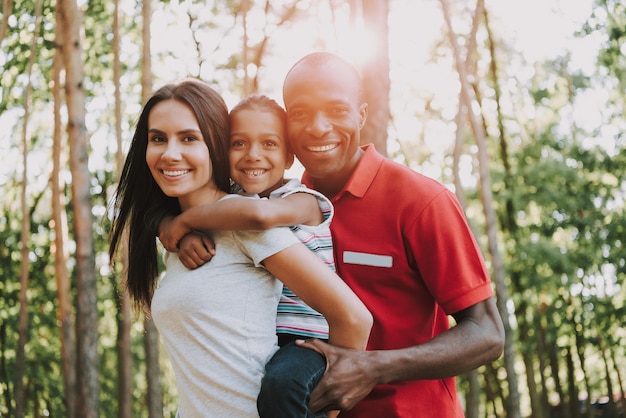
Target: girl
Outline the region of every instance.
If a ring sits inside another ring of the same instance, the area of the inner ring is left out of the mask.
[[[229,193],[228,159],[229,127],[226,105],[218,94],[204,83],[189,80],[176,84],[167,85],[157,91],[146,104],[139,119],[116,193],[110,250],[112,259],[127,227],[129,255],[127,287],[134,305],[150,312],[163,340],[175,373],[179,397],[178,416],[182,418],[216,416],[257,417],[256,403],[266,363],[277,350],[275,331],[276,309],[282,286],[274,277],[279,278],[312,307],[325,315],[331,331],[344,336],[356,348],[365,348],[372,320],[366,308],[344,283],[285,228],[276,228],[265,231],[213,231],[212,235],[217,251],[212,261],[195,270],[186,270],[175,253],[165,255],[166,271],[157,287],[158,268],[155,238],[160,220],[166,215],[229,199],[244,199]]]
[[[286,142],[286,113],[274,100],[262,95],[252,95],[243,100],[230,111],[230,176],[235,184],[233,189],[241,194],[254,195],[269,199],[258,200],[232,199],[205,206],[197,206],[162,224],[159,236],[165,248],[171,251],[177,251],[182,262],[189,268],[196,268],[212,256],[205,248],[213,248],[212,243],[196,234],[181,238],[194,230],[261,229],[278,226],[288,226],[303,244],[335,271],[330,225],[334,207],[324,195],[306,187],[296,179],[284,180],[284,171],[290,167],[295,159]],[[258,402],[259,415],[263,418],[287,418],[312,416],[308,408],[310,393],[316,386],[326,367],[325,359],[317,353],[294,345],[295,339],[318,338],[328,341],[328,324],[322,315],[308,306],[285,285],[278,307],[276,329],[281,348],[267,365]],[[350,347],[351,342],[341,335],[332,334],[330,343]],[[182,238],[180,250],[176,247]]]

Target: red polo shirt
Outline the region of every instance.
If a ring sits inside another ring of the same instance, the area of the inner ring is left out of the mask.
[[[344,188],[332,201],[335,207],[335,215],[331,225],[337,272],[369,308],[375,318],[367,349],[396,349],[422,344],[449,328],[448,315],[460,311],[492,296],[492,290],[481,252],[469,228],[463,211],[453,193],[441,184],[379,155],[373,145],[368,145],[355,171]],[[404,417],[463,417],[456,393],[455,378],[398,382],[378,386],[351,411],[341,413],[342,417],[376,418]],[[302,182],[311,185],[310,177],[305,172]]]

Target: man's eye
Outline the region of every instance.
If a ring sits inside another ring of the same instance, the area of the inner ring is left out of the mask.
[[[297,111],[293,111],[289,113],[289,117],[293,119],[304,119],[306,116],[306,112],[298,110]]]

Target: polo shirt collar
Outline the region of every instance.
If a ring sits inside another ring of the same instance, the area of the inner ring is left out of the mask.
[[[348,181],[344,187],[332,200],[335,200],[345,193],[349,193],[359,198],[364,196],[367,190],[372,183],[384,159],[382,155],[377,152],[373,144],[368,144],[361,147],[365,151]],[[302,179],[304,184],[311,185],[311,178],[305,170]]]
[[[360,147],[365,151],[358,164],[344,188],[337,196],[347,192],[359,198],[363,197],[373,181],[383,161],[383,156],[378,153],[373,144],[368,144]]]

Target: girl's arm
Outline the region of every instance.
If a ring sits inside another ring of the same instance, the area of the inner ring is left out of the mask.
[[[316,197],[308,193],[294,193],[284,198],[268,199],[236,198],[224,199],[209,205],[204,205],[190,208],[174,218],[170,218],[161,223],[159,230],[159,238],[165,249],[169,251],[175,252],[182,237],[194,230],[263,230],[278,226],[288,226],[300,224],[313,225],[319,225],[324,221]]]
[[[361,350],[365,349],[373,322],[372,315],[361,301],[344,282],[344,281],[302,244],[295,244],[263,260],[265,267],[303,300],[307,304],[325,316],[329,326],[329,342],[334,345]]]

